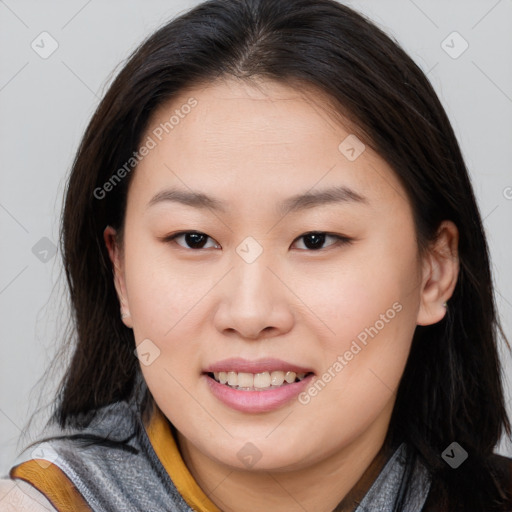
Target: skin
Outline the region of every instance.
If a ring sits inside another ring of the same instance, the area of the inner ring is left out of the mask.
[[[138,165],[129,189],[123,243],[118,243],[115,230],[108,226],[104,235],[115,270],[115,280],[125,324],[133,329],[137,345],[147,338],[161,351],[157,360],[141,369],[157,405],[178,430],[178,444],[188,469],[212,501],[225,511],[331,511],[353,487],[382,447],[416,325],[428,325],[440,321],[446,313],[443,303],[450,298],[456,283],[458,268],[456,225],[444,220],[428,254],[419,256],[411,207],[404,190],[391,168],[369,147],[354,161],[349,161],[337,147],[351,132],[349,124],[335,121],[327,101],[318,91],[266,81],[255,83],[225,80],[186,91],[155,112],[147,135],[192,96],[199,103]],[[274,357],[313,369],[319,379],[365,328],[373,326],[397,302],[402,308],[306,406],[294,400],[274,411],[248,414],[229,408],[212,395],[201,373],[207,365],[229,357],[259,358]],[[347,186],[366,198],[366,204],[352,201],[318,206],[282,216],[276,210],[277,205],[291,196],[335,185]],[[203,192],[227,203],[224,213],[166,201],[147,206],[154,195],[170,187]],[[319,250],[310,249],[303,235],[313,230],[350,237],[351,243],[341,244],[329,236]],[[199,231],[209,236],[203,249],[191,249],[184,237],[164,242],[165,236],[188,230]],[[253,263],[246,263],[235,250],[249,236],[257,240],[264,251]],[[249,469],[236,455],[247,442],[255,444],[262,458]]]

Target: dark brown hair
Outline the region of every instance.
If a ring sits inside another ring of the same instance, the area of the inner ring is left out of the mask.
[[[505,408],[497,346],[498,332],[504,337],[496,315],[488,251],[481,219],[459,146],[444,109],[424,73],[391,38],[357,12],[332,0],[209,0],[162,27],[135,51],[110,87],[85,132],[70,175],[62,221],[62,249],[76,328],[72,360],[61,384],[53,418],[62,426],[84,422],[84,415],[99,407],[130,397],[139,370],[132,331],[121,322],[111,265],[101,236],[107,224],[122,230],[127,191],[134,169],[101,199],[93,192],[104,185],[140,146],[153,111],[187,87],[225,77],[247,80],[260,77],[288,84],[304,83],[329,96],[339,107],[339,112],[358,126],[358,135],[390,164],[403,184],[413,209],[419,247],[423,251],[434,239],[441,220],[453,220],[459,231],[460,275],[445,318],[437,324],[416,328],[409,358],[399,388],[388,435],[390,439],[405,439],[422,457],[438,481],[439,489],[474,511],[500,493],[487,461],[503,432],[511,433]],[[441,459],[441,452],[455,440],[470,454],[467,462],[454,471]]]

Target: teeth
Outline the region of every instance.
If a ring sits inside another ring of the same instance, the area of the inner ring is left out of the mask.
[[[295,372],[287,371],[284,378],[286,382],[291,383],[295,382],[296,374]]]
[[[271,383],[271,377],[269,373],[270,372],[262,372],[264,373],[259,373],[254,375],[254,387],[257,388],[265,388],[270,387]]]
[[[263,372],[255,374],[244,372],[239,373],[230,371],[231,372],[214,372],[214,379],[222,384],[226,384],[232,387],[245,390],[264,389],[281,386],[288,383],[294,383],[298,378],[299,382],[305,378],[306,373],[297,373],[292,371],[282,372],[284,371]]]
[[[254,386],[254,375],[250,373],[247,373],[242,372],[238,373],[238,379],[237,386],[245,388],[249,388]]]
[[[284,372],[280,371],[275,371],[270,374],[271,379],[271,384],[275,386],[279,386],[283,384],[285,376]]]

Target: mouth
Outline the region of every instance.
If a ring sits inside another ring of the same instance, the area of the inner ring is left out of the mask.
[[[290,404],[313,380],[315,375],[312,369],[279,359],[271,358],[251,360],[238,357],[219,361],[204,368],[202,374],[207,388],[212,396],[229,408],[244,413],[256,414],[270,412]]]
[[[312,372],[302,372],[274,370],[255,373],[230,371],[210,372],[206,372],[206,375],[218,383],[240,391],[261,391],[270,390],[283,387],[303,380],[314,373]]]

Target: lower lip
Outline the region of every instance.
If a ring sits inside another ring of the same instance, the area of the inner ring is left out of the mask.
[[[303,391],[306,389],[315,375],[310,374],[301,381],[288,384],[275,388],[259,391],[246,391],[234,389],[225,384],[221,384],[206,374],[202,374],[206,381],[212,394],[224,404],[235,410],[248,413],[257,413],[268,412],[279,408],[292,400]]]

